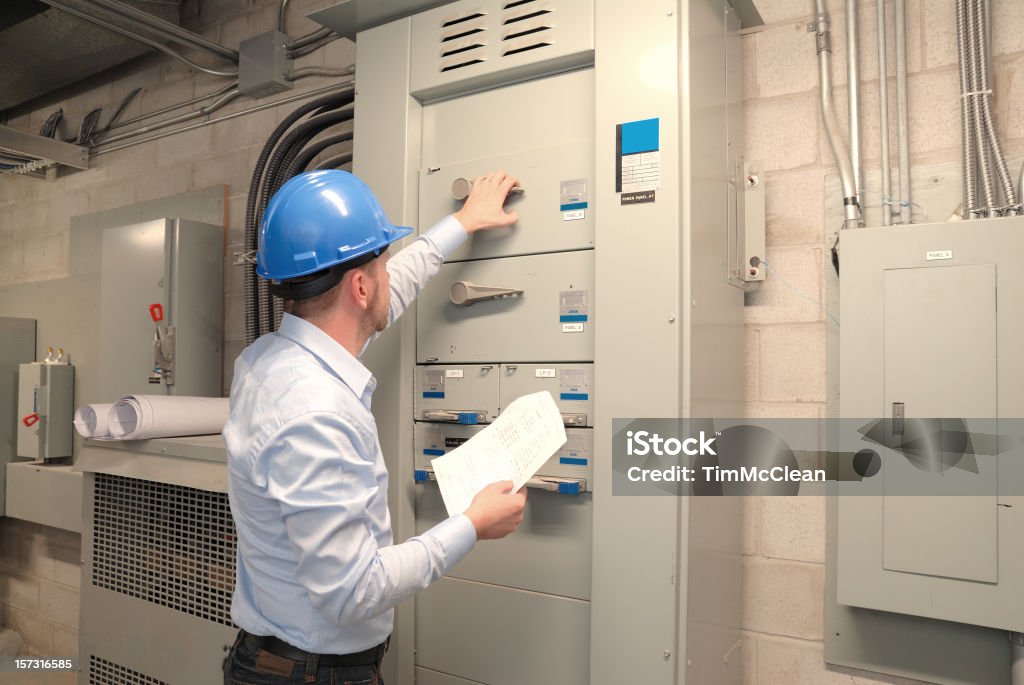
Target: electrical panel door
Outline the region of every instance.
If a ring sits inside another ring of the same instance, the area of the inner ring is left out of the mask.
[[[418,298],[417,361],[421,363],[541,362],[589,361],[593,359],[593,327],[597,325],[594,314],[593,259],[590,250],[445,264]],[[507,294],[462,305],[452,303],[453,291],[460,283],[508,290]]]

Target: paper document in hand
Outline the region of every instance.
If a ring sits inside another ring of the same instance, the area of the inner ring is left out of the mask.
[[[565,444],[566,438],[562,416],[551,394],[547,391],[521,396],[511,403],[496,420],[471,439],[452,451],[431,461],[448,514],[452,516],[465,511],[476,494],[488,484],[498,481],[513,481],[513,491],[520,489],[557,450]]]

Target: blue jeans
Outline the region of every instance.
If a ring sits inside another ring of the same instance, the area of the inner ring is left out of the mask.
[[[317,664],[314,657],[302,661],[283,658],[260,649],[244,638],[240,632],[224,663],[224,685],[383,685],[379,665],[351,666],[324,666]]]

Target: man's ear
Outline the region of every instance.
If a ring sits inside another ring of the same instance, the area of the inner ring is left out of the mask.
[[[370,286],[367,275],[363,269],[359,268],[354,268],[344,277],[349,280],[346,286],[347,292],[358,307],[364,310],[368,308],[370,296]]]

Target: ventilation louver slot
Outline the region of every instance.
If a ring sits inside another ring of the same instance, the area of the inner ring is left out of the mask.
[[[442,23],[442,28],[446,28],[452,26],[485,16],[485,12],[477,11],[468,14],[452,18]]]
[[[442,53],[442,57],[448,57],[484,47],[484,43],[476,42],[471,44],[459,47],[455,47]]]
[[[544,31],[549,31],[552,27],[548,26],[539,26],[522,30],[507,34],[502,40],[511,40]]]
[[[472,60],[451,64],[442,67],[441,70],[442,72],[446,72],[454,70],[471,66],[475,64],[483,63],[486,60],[482,59],[472,59]]]
[[[510,49],[503,52],[503,56],[509,56],[529,51],[550,46],[553,43],[545,42],[540,42],[532,44]]]
[[[95,480],[92,584],[97,587],[120,593],[223,625],[232,626],[230,607],[235,578],[236,538],[227,495],[169,484],[98,473]]]
[[[443,35],[441,39],[442,43],[448,42],[480,33],[486,30],[482,27],[473,27],[475,28],[470,28],[449,34]]]
[[[506,10],[515,8],[524,5],[532,3],[538,0],[513,0],[515,1],[505,3],[502,8]]]
[[[91,655],[89,667],[89,684],[94,685],[168,685],[163,681],[153,678],[121,665]]]
[[[553,12],[551,9],[542,9],[507,18],[503,21],[503,25],[508,25],[519,22],[544,16]]]

